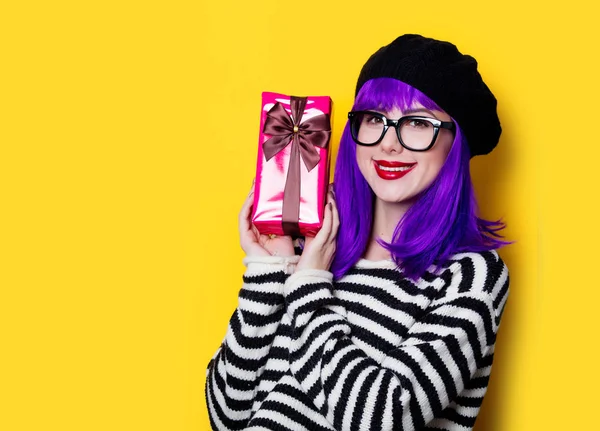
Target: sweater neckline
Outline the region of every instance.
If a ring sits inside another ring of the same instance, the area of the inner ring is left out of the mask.
[[[396,263],[392,259],[372,260],[368,260],[364,258],[360,258],[355,265],[355,266],[359,268],[371,269],[372,268],[385,268],[396,269],[397,267]]]

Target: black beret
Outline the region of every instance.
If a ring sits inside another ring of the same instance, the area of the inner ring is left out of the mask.
[[[414,34],[407,34],[399,37],[388,45],[381,48],[370,57],[361,70],[356,87],[355,96],[366,81],[375,78],[387,77],[399,80],[421,91],[457,121],[465,135],[472,156],[488,154],[498,143],[502,131],[497,113],[497,101],[477,70],[477,62],[473,57],[460,53],[455,45]]]

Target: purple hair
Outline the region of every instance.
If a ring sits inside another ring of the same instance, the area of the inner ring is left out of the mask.
[[[432,265],[442,265],[454,254],[462,252],[480,252],[498,248],[506,244],[497,233],[506,226],[500,221],[488,221],[478,217],[478,208],[471,180],[469,167],[470,155],[467,143],[457,123],[454,141],[447,158],[438,175],[431,185],[419,195],[416,201],[399,221],[389,244],[378,238],[379,243],[391,253],[393,259],[408,277],[416,280]],[[359,169],[356,159],[356,145],[346,124],[340,143],[334,175],[334,189],[340,220],[335,258],[331,269],[336,279],[341,277],[363,256],[371,235],[373,218],[374,194]],[[388,112],[394,108],[405,110],[417,102],[428,109],[444,111],[420,91],[398,80],[390,78],[378,78],[365,82],[357,96],[352,110],[362,110],[375,109]]]

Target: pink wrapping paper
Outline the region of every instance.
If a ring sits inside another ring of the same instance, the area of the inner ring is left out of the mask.
[[[262,95],[262,105],[255,186],[254,202],[252,216],[252,221],[260,233],[283,235],[290,233],[289,223],[285,230],[282,222],[284,194],[294,142],[291,142],[267,161],[263,149],[263,145],[272,135],[263,132],[268,113],[278,101],[288,114],[293,117],[290,102],[290,96],[265,91]],[[329,166],[330,162],[329,139],[324,149],[317,146],[311,146],[318,152],[319,161],[309,172],[301,156],[300,162],[300,198],[297,229],[294,233],[306,236],[314,236],[322,226],[329,178]],[[306,101],[306,105],[301,118],[300,126],[308,120],[319,115],[330,116],[332,105],[331,97],[326,96],[309,96]]]

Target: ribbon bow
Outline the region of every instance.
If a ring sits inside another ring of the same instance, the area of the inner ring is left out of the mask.
[[[315,147],[326,148],[331,134],[329,116],[324,114],[318,115],[302,122],[302,118],[307,101],[307,97],[297,97],[291,96],[291,104],[292,118],[278,101],[267,113],[267,117],[264,124],[263,133],[271,135],[269,139],[263,143],[263,152],[267,161],[268,161],[287,146],[292,143],[288,173],[284,190],[282,217],[282,225],[284,234],[298,236],[299,232],[300,187],[301,183],[300,164],[301,158],[309,172],[318,165],[320,158],[319,152]]]

